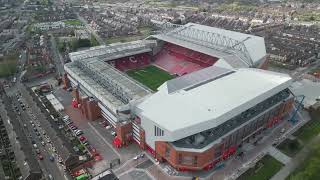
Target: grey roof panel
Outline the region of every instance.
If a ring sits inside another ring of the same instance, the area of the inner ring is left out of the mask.
[[[182,89],[189,90],[191,89],[207,83],[224,76],[234,72],[234,71],[227,69],[219,67],[213,66],[209,67],[183,76],[167,81],[167,85],[168,93],[170,94]]]

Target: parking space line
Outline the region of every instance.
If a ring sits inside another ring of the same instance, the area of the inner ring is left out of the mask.
[[[88,122],[88,124],[90,127],[91,128],[92,128],[99,137],[113,150],[119,157],[121,160],[121,156],[120,153],[116,151],[110,143],[106,140],[105,139],[95,128],[91,123],[92,122]]]

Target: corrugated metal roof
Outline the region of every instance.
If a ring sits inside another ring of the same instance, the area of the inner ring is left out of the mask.
[[[219,78],[234,72],[235,71],[219,67],[214,66],[210,66],[210,67],[191,73],[174,79],[167,81],[167,85],[168,93],[173,93],[181,89],[188,90],[199,86]]]

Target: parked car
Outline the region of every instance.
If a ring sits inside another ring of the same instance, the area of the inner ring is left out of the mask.
[[[50,155],[52,156],[49,156],[49,160],[53,162],[54,160],[54,156]]]
[[[39,160],[43,160],[44,159],[42,155],[38,155]]]
[[[80,130],[76,130],[75,133],[78,137],[79,136],[83,134],[84,133]]]
[[[89,142],[88,141],[84,141],[83,144],[83,145],[88,146],[89,144]]]
[[[83,136],[80,136],[79,139],[81,141],[85,141],[87,139]]]

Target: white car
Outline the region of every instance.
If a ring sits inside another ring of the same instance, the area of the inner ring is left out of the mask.
[[[138,155],[133,158],[135,160],[139,159],[140,156]]]
[[[80,130],[76,130],[75,133],[77,136],[82,135],[84,133]]]

